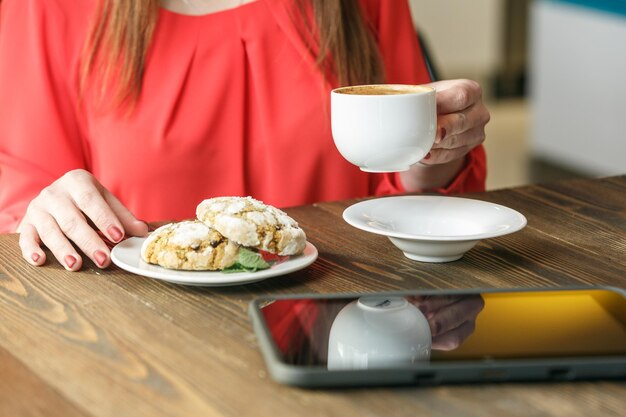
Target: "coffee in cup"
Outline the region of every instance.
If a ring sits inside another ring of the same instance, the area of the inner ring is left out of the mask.
[[[339,151],[345,159],[367,172],[394,172],[408,170],[410,166],[420,161],[430,150],[434,142],[436,129],[436,91],[431,87],[415,85],[381,84],[341,87],[331,91],[331,124],[333,139]]]

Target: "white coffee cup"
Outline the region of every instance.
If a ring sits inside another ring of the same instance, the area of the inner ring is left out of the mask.
[[[420,161],[430,151],[435,139],[437,119],[436,108],[436,91],[431,87],[416,85],[381,84],[344,87],[331,90],[331,121],[332,135],[337,148],[344,158],[365,172],[395,172],[408,170],[410,166]]]
[[[329,370],[390,368],[410,365],[429,360],[432,340],[429,324],[422,312],[415,306],[402,297],[367,296],[354,301],[344,307],[333,321],[329,335],[328,357],[327,366]]]

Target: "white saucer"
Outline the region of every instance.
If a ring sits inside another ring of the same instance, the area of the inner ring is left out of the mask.
[[[111,258],[114,264],[128,272],[177,284],[200,286],[226,286],[246,284],[263,280],[268,278],[286,274],[305,268],[314,262],[318,256],[318,251],[312,244],[307,242],[303,255],[292,256],[286,261],[274,264],[268,269],[252,272],[223,273],[218,271],[187,271],[167,269],[156,265],[149,264],[141,260],[140,252],[142,244],[145,238],[132,237],[116,245],[111,252]]]
[[[426,262],[447,262],[459,259],[480,240],[505,235],[522,229],[528,222],[521,213],[504,206],[482,201],[456,197],[434,196],[398,196],[367,200],[348,207],[343,214],[344,220],[352,226],[369,232],[386,236],[411,259]]]

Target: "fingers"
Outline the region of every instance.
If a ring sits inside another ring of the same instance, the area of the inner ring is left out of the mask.
[[[121,223],[124,231],[129,235],[143,237],[147,235],[149,228],[146,223],[136,218],[114,195],[107,190],[103,190],[103,197]]]
[[[477,126],[475,128],[457,135],[446,137],[443,141],[433,146],[430,151],[427,159],[420,161],[424,165],[432,165],[448,163],[463,157],[473,149],[485,140],[484,126]]]
[[[452,138],[466,132],[471,132],[476,130],[481,131],[484,141],[484,128],[490,119],[490,115],[485,106],[481,103],[477,103],[464,110],[452,113],[439,114],[437,120],[438,126],[437,135],[435,141],[435,146],[445,144],[450,142],[450,138]],[[452,147],[450,144],[448,148]]]
[[[43,190],[30,204],[20,227],[20,245],[23,257],[33,265],[42,265],[47,258],[40,245],[44,244],[67,270],[74,271],[80,269],[83,261],[77,250],[83,251],[98,267],[105,268],[110,264],[110,251],[105,242],[120,242],[126,233],[141,236],[147,234],[148,228],[146,224],[138,220],[88,172],[83,170],[76,170],[68,173]]]
[[[465,297],[456,302],[442,306],[436,310],[431,310],[425,313],[426,316],[430,323],[433,336],[437,336],[455,329],[464,323],[469,321],[473,322],[484,306],[484,302],[482,297],[476,296]]]
[[[69,271],[75,271],[80,269],[82,265],[82,259],[68,239],[62,231],[54,218],[47,212],[33,210],[29,212],[29,219],[31,224],[37,231],[43,244],[45,244],[59,262]]]
[[[484,125],[479,125],[469,130],[459,134],[446,136],[443,141],[434,144],[431,150],[453,150],[458,148],[467,147],[473,148],[485,141],[485,134]]]
[[[445,333],[433,337],[432,342],[432,349],[446,351],[457,349],[474,331],[475,327],[475,321],[467,321],[457,328]]]
[[[83,212],[106,237],[112,242],[116,243],[122,240],[124,236],[124,228],[114,212],[101,193],[101,191],[95,183],[91,174],[86,173],[83,175],[76,175],[67,178],[65,188],[69,194],[71,200],[77,209]],[[66,205],[64,207],[66,210],[70,208]],[[74,215],[73,219],[77,219]]]
[[[455,113],[463,110],[482,100],[482,90],[480,86],[477,82],[470,80],[463,79],[461,80],[448,80],[430,84],[437,90],[437,113],[442,114]]]
[[[60,199],[55,206],[54,217],[59,227],[66,237],[72,242],[97,265],[101,268],[108,266],[110,262],[110,252],[106,243],[101,239],[99,234],[89,225],[80,210],[67,199]]]
[[[485,141],[485,125],[490,121],[490,115],[482,100],[482,90],[479,84],[470,80],[447,80],[429,84],[437,90],[436,98],[437,102],[437,128],[435,142],[431,150],[420,163],[429,166],[445,164],[462,160],[466,154]]]
[[[483,309],[484,303],[482,297],[478,296],[415,296],[407,297],[408,301],[416,305],[427,318],[431,330],[432,342],[432,349],[446,351],[452,350],[458,348],[466,338],[472,334],[475,328],[475,320],[478,314]]]
[[[473,333],[477,316],[484,306],[484,300],[479,296],[473,296],[460,298],[450,304],[452,297],[447,297],[437,300],[424,308],[433,308],[433,310],[425,313],[431,327],[432,341],[432,345],[433,349],[442,350],[452,350],[458,347]],[[435,311],[436,307],[440,307]]]
[[[471,145],[453,149],[431,149],[428,159],[420,161],[423,165],[434,165],[443,164],[454,161],[458,159],[463,157],[475,147]]]
[[[44,264],[46,260],[46,254],[41,248],[41,241],[36,229],[29,223],[22,225],[19,237],[19,245],[22,252],[22,255],[26,261],[35,266],[40,266]]]

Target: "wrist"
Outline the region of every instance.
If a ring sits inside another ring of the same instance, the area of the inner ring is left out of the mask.
[[[467,155],[461,158],[442,164],[431,165],[419,164],[414,164],[408,171],[400,172],[400,178],[402,185],[407,192],[425,192],[440,188],[444,188],[451,184],[466,164],[467,159]]]

